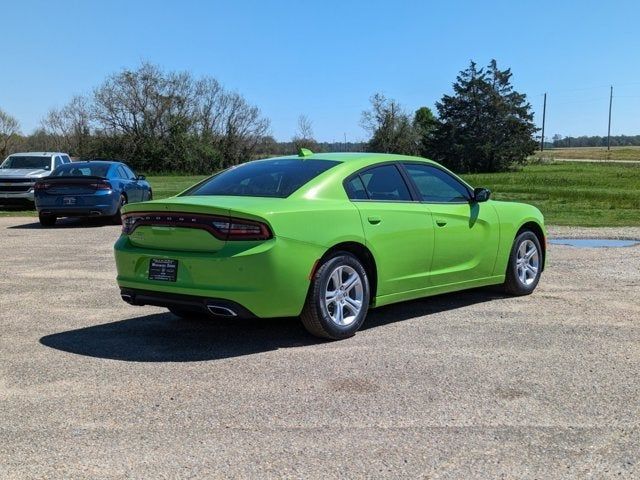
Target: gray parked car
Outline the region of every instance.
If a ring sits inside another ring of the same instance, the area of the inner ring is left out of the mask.
[[[49,176],[56,167],[72,162],[68,154],[59,152],[26,152],[9,155],[0,166],[0,205],[24,205],[34,207],[34,187],[36,180]]]

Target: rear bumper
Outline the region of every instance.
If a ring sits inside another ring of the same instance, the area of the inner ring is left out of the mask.
[[[236,302],[223,299],[174,294],[162,293],[152,291],[126,288],[121,288],[121,298],[129,304],[139,306],[150,305],[168,308],[183,308],[208,314],[215,317],[252,318],[257,318],[251,311]]]
[[[110,216],[114,215],[117,208],[114,210],[112,206],[89,206],[84,208],[72,207],[67,208],[63,207],[55,207],[51,208],[43,207],[38,207],[38,214],[63,217],[91,217]]]
[[[36,208],[40,214],[47,215],[65,217],[88,217],[111,216],[116,214],[119,204],[119,196],[112,191],[90,195],[74,195],[50,194],[38,192],[35,197]],[[65,198],[72,198],[73,204],[65,205]]]
[[[118,274],[117,282],[122,291],[135,293],[132,304],[145,304],[163,306],[180,306],[178,302],[188,302],[183,306],[190,307],[207,308],[207,302],[227,302],[235,306],[240,311],[247,310],[251,316],[265,318],[298,316],[302,311],[310,283],[309,276],[314,263],[325,252],[322,247],[283,238],[276,238],[262,242],[229,242],[217,252],[200,252],[164,250],[138,247],[132,244],[128,236],[122,235],[115,245],[115,257]],[[176,282],[149,280],[149,264],[151,259],[172,259],[178,262]]]
[[[26,192],[18,192],[12,193],[4,192],[0,192],[0,204],[10,205],[23,204],[33,204],[35,200],[33,190],[30,190]]]

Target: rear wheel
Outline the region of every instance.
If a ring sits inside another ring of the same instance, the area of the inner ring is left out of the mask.
[[[52,215],[47,215],[39,214],[39,221],[42,227],[51,227],[55,225],[57,219],[56,216]]]
[[[336,340],[353,336],[363,323],[368,311],[370,291],[367,274],[363,266],[355,256],[347,252],[337,252],[322,263],[314,275],[309,293],[301,315],[301,319],[304,326],[310,333],[318,337]]]
[[[153,199],[153,194],[151,189],[150,189],[147,194],[147,199],[145,200],[150,201]]]
[[[504,285],[504,290],[508,293],[514,295],[527,295],[532,293],[536,287],[539,281],[542,269],[543,261],[543,253],[537,236],[532,231],[524,231],[517,236],[512,247]]]
[[[125,195],[121,194],[119,199],[119,203],[118,208],[115,214],[112,218],[114,224],[119,225],[117,224],[121,224],[121,210],[127,203],[127,199]]]

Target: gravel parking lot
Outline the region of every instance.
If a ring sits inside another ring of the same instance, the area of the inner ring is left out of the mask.
[[[614,249],[584,249],[551,245],[546,271],[535,294],[524,298],[508,298],[488,289],[442,296],[374,310],[358,336],[342,342],[320,342],[308,335],[295,319],[184,322],[156,307],[130,307],[119,299],[111,248],[120,227],[70,221],[55,229],[41,229],[32,218],[0,218],[0,478],[76,478],[341,477],[507,478],[632,477],[639,474],[640,453],[640,246]],[[551,230],[562,235],[640,237],[640,229],[564,229]]]

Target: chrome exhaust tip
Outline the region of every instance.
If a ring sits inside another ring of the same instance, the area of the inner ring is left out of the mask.
[[[237,313],[231,309],[227,307],[216,305],[207,305],[207,310],[213,315],[217,316],[232,317],[236,317]]]
[[[121,293],[121,299],[127,303],[133,305],[134,305],[134,297],[130,294],[125,293]]]

